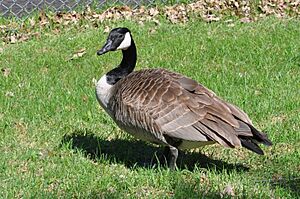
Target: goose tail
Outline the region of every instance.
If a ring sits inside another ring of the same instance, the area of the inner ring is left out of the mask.
[[[251,125],[249,124],[247,125],[251,128],[251,133],[252,131],[253,135],[252,137],[244,136],[239,136],[239,138],[241,142],[242,146],[258,154],[263,155],[264,155],[264,153],[260,147],[258,145],[259,143],[263,144],[267,146],[271,146],[272,144],[272,143],[267,136],[268,135],[259,131]]]

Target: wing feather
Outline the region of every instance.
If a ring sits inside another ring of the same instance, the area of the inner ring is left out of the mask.
[[[251,129],[248,124],[252,123],[247,115],[237,107],[226,102],[216,96],[215,93],[193,80],[176,73],[161,69],[150,69],[132,73],[118,82],[113,96],[110,101],[110,105],[115,115],[115,119],[132,126],[136,126],[147,131],[159,131],[153,133],[190,141],[215,141],[226,147],[242,146],[239,136],[253,136]]]

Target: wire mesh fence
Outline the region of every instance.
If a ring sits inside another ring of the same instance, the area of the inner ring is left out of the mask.
[[[68,12],[88,6],[94,6],[97,8],[101,8],[105,6],[116,5],[127,5],[133,7],[138,7],[142,5],[152,5],[158,3],[164,3],[162,4],[171,3],[175,3],[179,0],[159,0],[161,1],[153,0],[107,0],[109,1],[103,0],[0,0],[0,16],[5,17],[15,17],[18,19],[23,19],[29,16],[33,13],[40,10],[50,10],[56,12],[64,11]]]

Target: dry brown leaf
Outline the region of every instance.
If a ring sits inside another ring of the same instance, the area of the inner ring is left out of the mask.
[[[49,71],[48,67],[42,67],[40,70],[41,73],[43,74],[47,74]]]
[[[103,33],[109,33],[110,31],[110,30],[109,26],[105,26],[104,31],[103,29]]]
[[[186,6],[184,5],[176,5],[174,6],[166,7],[165,12],[167,19],[169,19],[171,23],[184,23],[188,21],[188,10]]]
[[[227,185],[221,194],[221,198],[223,198],[225,196],[235,196],[234,189],[230,184],[228,185]]]
[[[156,29],[154,28],[150,28],[149,31],[150,34],[152,34],[156,33]]]
[[[158,26],[162,24],[159,22],[160,21],[154,18],[151,20],[155,23],[154,24]]]
[[[72,60],[77,59],[81,57],[85,54],[86,54],[86,48],[82,48],[78,50],[74,52],[74,53],[71,58],[67,59],[69,60]]]
[[[2,68],[1,71],[4,77],[8,77],[10,75],[11,71],[11,69],[9,68]]]
[[[112,7],[99,14],[88,6],[87,7],[84,12],[78,13],[74,11],[65,13],[60,12],[52,15],[43,11],[39,13],[38,21],[33,18],[28,19],[29,23],[31,27],[22,26],[18,30],[18,34],[13,35],[9,34],[2,39],[7,43],[16,43],[19,41],[26,41],[34,37],[31,33],[36,25],[40,25],[40,28],[45,28],[47,24],[53,24],[57,23],[63,25],[53,31],[58,34],[62,27],[74,25],[78,23],[80,19],[84,19],[93,22],[93,26],[88,26],[84,22],[80,27],[87,26],[86,28],[94,27],[98,27],[100,22],[101,23],[106,20],[113,20],[128,19],[136,21],[142,25],[147,21],[152,21],[157,25],[161,24],[156,16],[163,15],[172,23],[185,23],[189,20],[190,16],[196,16],[207,22],[220,21],[224,13],[231,13],[231,14],[239,17],[242,23],[248,23],[254,21],[258,17],[264,17],[269,15],[273,15],[278,17],[295,16],[300,16],[300,0],[260,0],[257,7],[261,12],[257,14],[250,9],[253,9],[249,0],[228,0],[224,1],[214,0],[206,0],[208,1],[199,0],[188,4],[176,4],[172,6],[165,6],[164,8],[160,9],[153,7],[148,8],[144,6],[134,9],[127,6]],[[0,25],[0,33],[4,33],[8,30],[21,26],[13,22],[8,25]],[[230,21],[227,26],[234,26]],[[107,30],[104,31],[106,34]]]
[[[91,15],[91,19],[89,20],[93,21],[97,20],[101,22],[102,23],[104,21],[105,17],[105,15],[101,14],[94,13]]]
[[[260,3],[259,7],[263,14],[268,15],[274,15],[278,17],[285,17],[289,15],[292,16],[294,15],[299,16],[300,14],[300,1],[298,0],[261,0]]]
[[[149,11],[149,15],[153,17],[154,17],[159,14],[159,12],[157,8],[150,8]]]
[[[120,8],[119,6],[119,11],[125,11],[130,12],[133,10],[128,6],[121,6]]]
[[[250,23],[252,20],[248,17],[244,17],[239,20],[243,23]]]
[[[62,13],[58,13],[52,18],[54,19],[52,19],[54,23],[61,24],[63,20]]]
[[[46,191],[51,193],[55,190],[57,190],[61,183],[60,180],[55,179],[54,181],[53,179],[53,181],[49,183],[48,187],[45,189]]]
[[[23,88],[25,85],[25,83],[23,82],[19,83],[18,86],[19,88]]]
[[[29,21],[30,24],[33,28],[35,26],[36,22],[34,18],[30,18]]]
[[[283,114],[279,115],[277,115],[272,117],[271,119],[271,123],[274,124],[278,123],[282,123],[286,120],[287,116]]]
[[[13,97],[14,95],[14,93],[10,91],[7,91],[5,95],[7,97]]]
[[[39,18],[39,22],[40,26],[44,26],[49,23],[48,18],[46,15],[46,14],[43,10],[41,13],[40,11]]]
[[[27,132],[27,124],[21,121],[17,122],[16,122],[14,126],[17,131],[24,134],[25,133]]]
[[[56,35],[60,33],[60,29],[59,28],[55,28],[55,30],[54,28],[52,32]]]
[[[88,96],[84,95],[82,98],[83,101],[86,102],[88,101]]]
[[[17,39],[15,35],[11,35],[10,38],[10,42],[11,44],[15,44],[17,41]]]
[[[144,22],[142,21],[138,21],[138,23],[140,26],[144,26]]]
[[[0,30],[2,30],[2,31],[8,28],[7,27],[6,25],[0,25]]]
[[[210,22],[219,21],[220,19],[220,17],[217,17],[213,15],[204,15],[204,18],[203,18],[206,22]]]
[[[98,80],[95,78],[92,79],[92,83],[95,87],[97,84]]]
[[[263,93],[259,90],[255,90],[254,93],[256,96],[261,95]]]
[[[88,14],[86,15],[91,14],[92,14],[92,11],[90,5],[87,5],[85,9],[84,14]]]
[[[35,32],[30,35],[36,38],[41,38],[41,33],[39,32]]]
[[[141,14],[145,14],[146,10],[146,7],[145,6],[141,6],[139,10],[137,11]]]
[[[23,42],[28,40],[30,36],[31,35],[26,34],[22,34],[18,40],[18,41]]]
[[[86,48],[82,48],[74,52],[77,54],[83,54],[81,53],[85,54]]]

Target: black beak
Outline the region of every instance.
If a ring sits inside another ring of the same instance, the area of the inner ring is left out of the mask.
[[[110,51],[113,50],[112,43],[112,41],[111,40],[107,40],[107,41],[101,49],[97,51],[97,55],[101,55],[105,54],[105,53]]]

